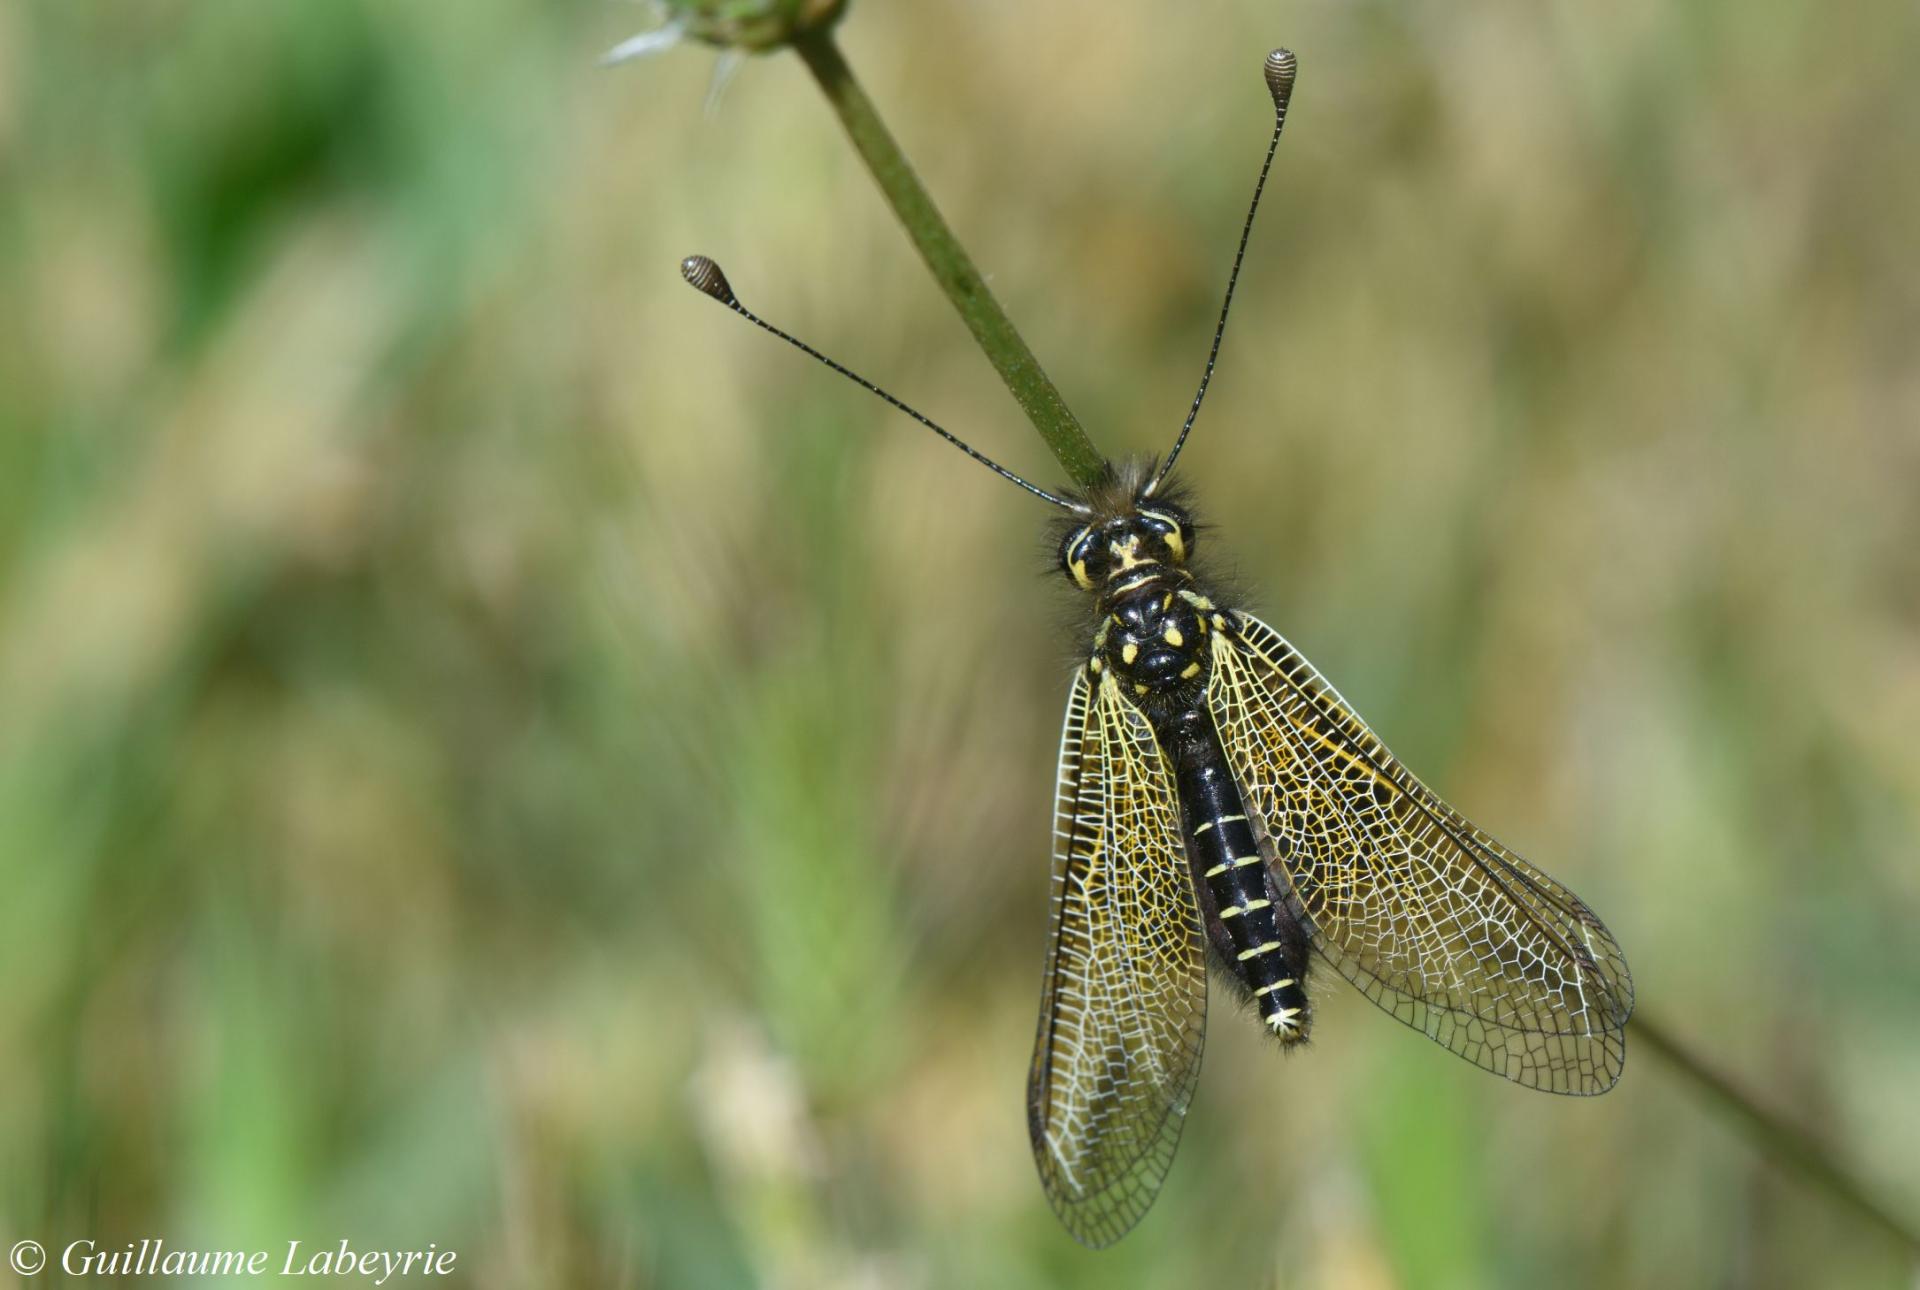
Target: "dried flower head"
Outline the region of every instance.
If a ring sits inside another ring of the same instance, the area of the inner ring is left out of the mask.
[[[844,12],[846,0],[660,0],[661,25],[613,47],[602,61],[614,63],[664,50],[686,38],[729,50],[763,52],[783,47],[806,33],[832,26]]]

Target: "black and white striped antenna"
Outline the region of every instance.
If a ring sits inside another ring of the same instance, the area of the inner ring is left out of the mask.
[[[903,412],[997,474],[1052,505],[1082,513],[1086,507],[1041,488],[995,462],[911,406],[746,308],[739,300],[722,269],[710,257],[695,255],[682,260],[681,273],[688,283],[762,329],[779,338]],[[1275,106],[1275,125],[1240,238],[1204,373],[1188,414],[1170,453],[1142,495],[1150,496],[1170,472],[1196,420],[1215,369],[1234,292],[1258,207],[1278,147],[1298,63],[1291,51],[1276,49],[1266,58],[1263,73]]]
[[[1275,106],[1275,122],[1272,136],[1243,228],[1205,369],[1191,407],[1174,445],[1155,477],[1142,492],[1149,497],[1170,472],[1196,420],[1215,369],[1234,292],[1263,190],[1278,146],[1296,76],[1297,60],[1291,51],[1276,48],[1265,60],[1263,72]]]
[[[766,331],[790,344],[835,372],[847,378],[928,428],[989,469],[1045,501],[1065,509],[1078,511],[1084,508],[1039,487],[998,464],[932,420],[878,386],[828,357],[794,336],[767,322],[740,303],[723,271],[711,258],[697,255],[682,260],[681,273],[688,283]]]

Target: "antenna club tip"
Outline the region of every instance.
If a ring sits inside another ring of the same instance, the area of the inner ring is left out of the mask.
[[[701,255],[694,255],[683,259],[680,267],[683,278],[691,285],[703,293],[725,304],[732,305],[737,301],[729,282],[724,273],[711,258]]]
[[[1263,70],[1266,82],[1278,109],[1284,110],[1292,91],[1297,71],[1297,57],[1289,50],[1283,48],[1273,50],[1266,58]]]

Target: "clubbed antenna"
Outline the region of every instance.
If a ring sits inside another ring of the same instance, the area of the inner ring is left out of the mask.
[[[1274,101],[1275,121],[1272,138],[1259,174],[1251,204],[1243,227],[1205,369],[1192,405],[1173,447],[1156,476],[1143,492],[1150,496],[1171,470],[1193,426],[1207,391],[1217,361],[1234,292],[1255,217],[1281,134],[1297,71],[1297,60],[1291,51],[1276,48],[1264,61],[1263,75]]]
[[[1292,90],[1297,69],[1297,59],[1293,53],[1285,49],[1276,49],[1269,54],[1264,64],[1263,73],[1275,103],[1277,113],[1283,118]]]
[[[713,260],[705,256],[691,256],[682,261],[681,270],[686,281],[703,293],[731,307],[737,306],[737,299],[725,274]]]
[[[1078,511],[1083,508],[1036,486],[988,458],[930,419],[884,390],[821,353],[792,335],[766,322],[741,304],[722,269],[710,257],[695,255],[681,261],[681,272],[686,281],[704,294],[718,301],[757,326],[792,345],[837,373],[847,378],[931,430],[991,470],[1045,501],[1065,509]]]

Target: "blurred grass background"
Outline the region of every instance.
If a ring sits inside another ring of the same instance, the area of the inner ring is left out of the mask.
[[[37,3],[0,7],[0,1093],[0,1228],[12,1239],[455,1248],[463,1283],[488,1286],[1906,1286],[1914,1270],[1875,1233],[1767,1167],[1640,1050],[1616,1092],[1590,1103],[1531,1096],[1476,1073],[1329,981],[1312,1054],[1289,1061],[1223,1008],[1185,1146],[1157,1210],[1115,1253],[1086,1254],[1056,1228],[1031,1171],[1021,1105],[1044,936],[1049,779],[1072,640],[1038,537],[1043,508],[681,285],[680,255],[714,254],[749,303],[1045,483],[1058,475],[925,274],[796,59],[753,59],[708,108],[713,52],[695,47],[605,72],[593,60],[647,17],[611,3]],[[1429,783],[1590,899],[1628,947],[1643,1004],[1855,1162],[1901,1212],[1919,1212],[1920,504],[1918,12],[1904,0],[1571,4],[855,3],[842,42],[941,205],[1104,450],[1163,450],[1192,391],[1269,118],[1259,59],[1278,42],[1299,51],[1302,79],[1212,398],[1184,464],[1256,609],[1293,638]]]

